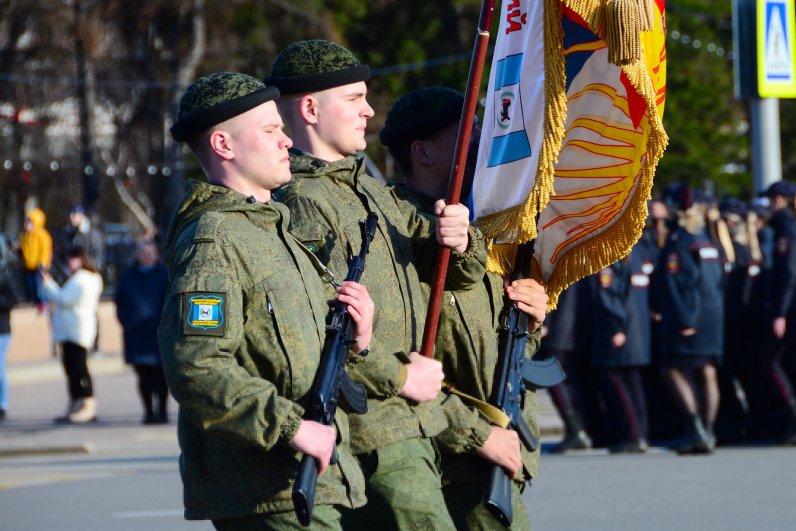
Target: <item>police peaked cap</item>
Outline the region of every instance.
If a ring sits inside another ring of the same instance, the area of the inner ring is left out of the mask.
[[[282,94],[290,94],[314,92],[363,81],[370,79],[370,67],[362,64],[349,50],[335,43],[324,40],[307,40],[293,43],[286,47],[277,57],[271,69],[270,75],[264,79],[266,84],[276,86]]]
[[[427,138],[459,120],[464,106],[464,96],[459,92],[449,88],[441,87],[427,87],[406,94],[400,97],[389,110],[384,126],[379,134],[380,142],[386,146],[407,145],[414,141]]]
[[[665,187],[662,195],[664,202],[668,205],[683,211],[688,209],[694,204],[708,204],[712,201],[710,195],[702,189],[692,188],[684,183],[672,183]]]
[[[735,198],[725,198],[719,204],[719,210],[723,215],[730,214],[734,214],[740,217],[745,217],[748,211],[747,205],[739,199]]]
[[[789,199],[796,196],[796,185],[786,180],[781,180],[775,182],[769,186],[764,195],[768,197],[782,196]]]
[[[177,121],[170,130],[175,141],[183,142],[192,138],[213,126],[246,112],[266,102],[277,100],[280,94],[276,87],[266,85],[261,81],[245,74],[229,72],[220,72],[207,75],[195,81],[187,88],[180,101]]]

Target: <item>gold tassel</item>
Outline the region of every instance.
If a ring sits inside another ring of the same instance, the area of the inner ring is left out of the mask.
[[[642,26],[638,0],[608,0],[606,7],[606,30],[605,39],[608,46],[609,60],[612,64],[622,65],[634,62],[642,57],[642,49],[640,35]]]
[[[641,19],[641,31],[650,31],[654,30],[655,24],[654,9],[653,0],[638,0],[639,4],[639,11]]]

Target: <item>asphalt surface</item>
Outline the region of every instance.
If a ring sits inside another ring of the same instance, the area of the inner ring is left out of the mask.
[[[7,421],[0,425],[0,530],[156,531],[213,529],[208,522],[186,522],[183,518],[175,424],[143,427],[133,372],[123,365],[118,355],[91,359],[99,421],[85,426],[54,425],[51,419],[62,413],[66,402],[65,381],[56,360],[12,364],[8,369],[11,382],[11,404]],[[617,456],[598,450],[565,455],[544,454],[540,476],[525,494],[535,531],[636,530],[746,531],[750,530],[791,531],[796,529],[796,448],[742,447],[720,448],[713,456],[681,457],[663,449],[652,449],[647,455]],[[560,436],[560,424],[546,394],[540,394],[540,415],[545,449]],[[171,406],[172,421],[176,415],[176,406]]]

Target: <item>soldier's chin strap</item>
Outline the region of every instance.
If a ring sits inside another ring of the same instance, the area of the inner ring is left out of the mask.
[[[477,408],[480,411],[494,424],[502,428],[508,428],[510,421],[509,417],[499,408],[455,388],[450,382],[443,381],[443,390],[459,397],[467,404]]]

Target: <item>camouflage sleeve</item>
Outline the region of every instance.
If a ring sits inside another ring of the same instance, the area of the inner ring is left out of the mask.
[[[484,445],[491,429],[491,425],[476,408],[468,406],[456,395],[449,392],[442,403],[442,409],[448,422],[448,428],[434,438],[443,452],[454,454],[467,454],[474,453]]]
[[[469,236],[469,244],[467,249],[464,253],[452,252],[447,272],[445,288],[452,291],[457,291],[470,288],[477,283],[481,281],[486,270],[486,261],[487,257],[485,239],[479,229],[472,225],[468,228]],[[415,256],[435,256],[438,248],[436,237],[435,217],[430,213],[420,211],[415,203],[403,198],[392,191],[393,199],[404,217],[406,234],[413,240]],[[433,269],[424,269],[418,268],[418,273],[424,282],[431,284],[432,280]]]
[[[541,331],[542,327],[540,326],[538,329],[530,334],[526,343],[526,356],[529,358],[533,358],[534,355],[539,351],[541,342]]]
[[[343,231],[338,231],[337,215],[329,208],[310,198],[294,195],[286,195],[281,198],[291,211],[290,232],[312,251],[334,274],[339,283],[343,280],[348,269],[345,251],[350,245]],[[407,352],[390,352],[381,347],[378,337],[373,337],[370,347],[370,352],[365,358],[349,357],[348,374],[355,380],[364,384],[369,397],[384,398],[396,396],[406,380],[406,369],[405,365],[408,361]],[[327,286],[327,296],[330,300],[337,295],[332,286]],[[366,270],[374,266],[366,262]]]
[[[173,274],[158,333],[164,367],[171,391],[180,406],[181,412],[189,421],[207,433],[222,437],[239,446],[269,449],[278,444],[287,445],[297,433],[303,411],[297,404],[279,395],[273,383],[257,376],[255,372],[240,365],[235,355],[243,345],[246,308],[244,293],[234,273],[235,266],[218,257],[215,243],[206,240],[202,243],[194,243],[190,258]],[[194,311],[204,303],[215,322],[192,321]]]

